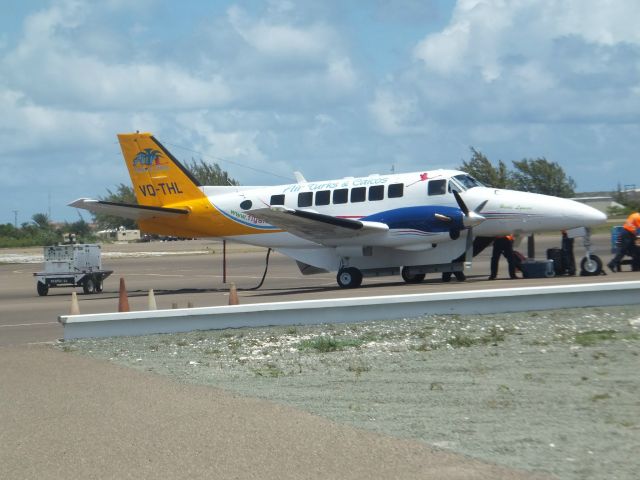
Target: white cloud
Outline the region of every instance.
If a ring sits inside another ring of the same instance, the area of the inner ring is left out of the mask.
[[[438,118],[450,118],[448,112],[458,113],[453,118],[462,117],[465,108],[468,120],[488,122],[520,121],[543,122],[573,121],[580,117],[585,121],[601,121],[617,118],[621,121],[628,121],[640,107],[640,98],[636,91],[640,57],[640,31],[635,26],[634,18],[640,18],[640,3],[631,1],[569,0],[562,2],[551,0],[460,0],[455,7],[449,25],[440,32],[430,34],[417,44],[413,52],[415,68],[410,75],[401,76],[402,91],[421,91],[422,108],[439,111]]]
[[[140,105],[147,109],[177,109],[223,105],[231,100],[232,93],[222,76],[216,73],[197,73],[167,61],[155,64],[134,59],[123,60],[119,63],[109,63],[87,51],[83,36],[76,31],[88,14],[88,5],[77,1],[65,1],[30,16],[25,21],[24,34],[15,50],[7,53],[0,63],[6,73],[6,81],[13,85],[19,85],[24,93],[41,104],[68,106],[78,109],[129,109],[133,105]],[[97,39],[91,36],[94,45]]]

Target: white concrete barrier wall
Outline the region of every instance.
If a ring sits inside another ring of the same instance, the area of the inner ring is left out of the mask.
[[[414,317],[429,314],[486,314],[580,307],[595,307],[640,304],[640,281],[624,282],[476,290],[435,293],[269,303],[182,309],[60,316],[59,321],[64,325],[64,339],[97,337],[126,336],[218,329],[283,325],[305,325],[327,323],[346,323]]]

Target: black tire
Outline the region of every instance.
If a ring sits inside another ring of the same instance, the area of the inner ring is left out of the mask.
[[[91,294],[95,293],[96,289],[95,282],[93,278],[94,277],[89,276],[84,280],[83,285],[83,292],[86,294]]]
[[[96,277],[95,282],[95,290],[97,293],[101,293],[103,290],[103,281],[101,277]]]
[[[598,275],[602,273],[602,260],[598,256],[594,255],[590,255],[590,257],[584,257],[581,261],[580,267],[581,269],[581,275],[586,276],[591,276]]]
[[[409,284],[418,284],[422,282],[425,278],[426,275],[424,273],[418,274],[412,274],[408,273],[408,267],[403,267],[401,273],[401,275],[404,281]]]
[[[49,288],[45,283],[38,281],[37,284],[37,292],[39,296],[45,296],[48,294]]]
[[[351,267],[340,269],[337,275],[337,281],[338,285],[342,288],[356,288],[360,286],[362,282],[362,274],[357,268]]]

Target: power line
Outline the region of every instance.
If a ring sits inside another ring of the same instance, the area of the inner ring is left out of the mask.
[[[236,162],[216,156],[203,154],[202,152],[197,151],[190,148],[168,142],[165,141],[164,143],[173,147],[179,148],[195,154],[205,158],[209,158],[217,161],[224,162],[244,168],[268,175],[284,179],[293,183],[295,180],[291,178],[276,174],[275,173],[252,167]]]

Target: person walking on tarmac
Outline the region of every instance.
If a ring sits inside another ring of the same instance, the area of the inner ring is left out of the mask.
[[[640,229],[640,212],[633,212],[627,219],[620,234],[617,244],[618,246],[615,257],[606,265],[614,272],[620,271],[620,262],[625,255],[630,255],[632,259],[633,270],[640,268],[640,262],[638,250],[635,244],[638,229]]]
[[[506,236],[496,237],[493,243],[493,250],[491,260],[491,273],[488,280],[492,280],[496,279],[500,255],[503,255],[507,259],[508,265],[509,275],[511,279],[516,279],[516,265],[513,248],[513,236],[509,235]]]

